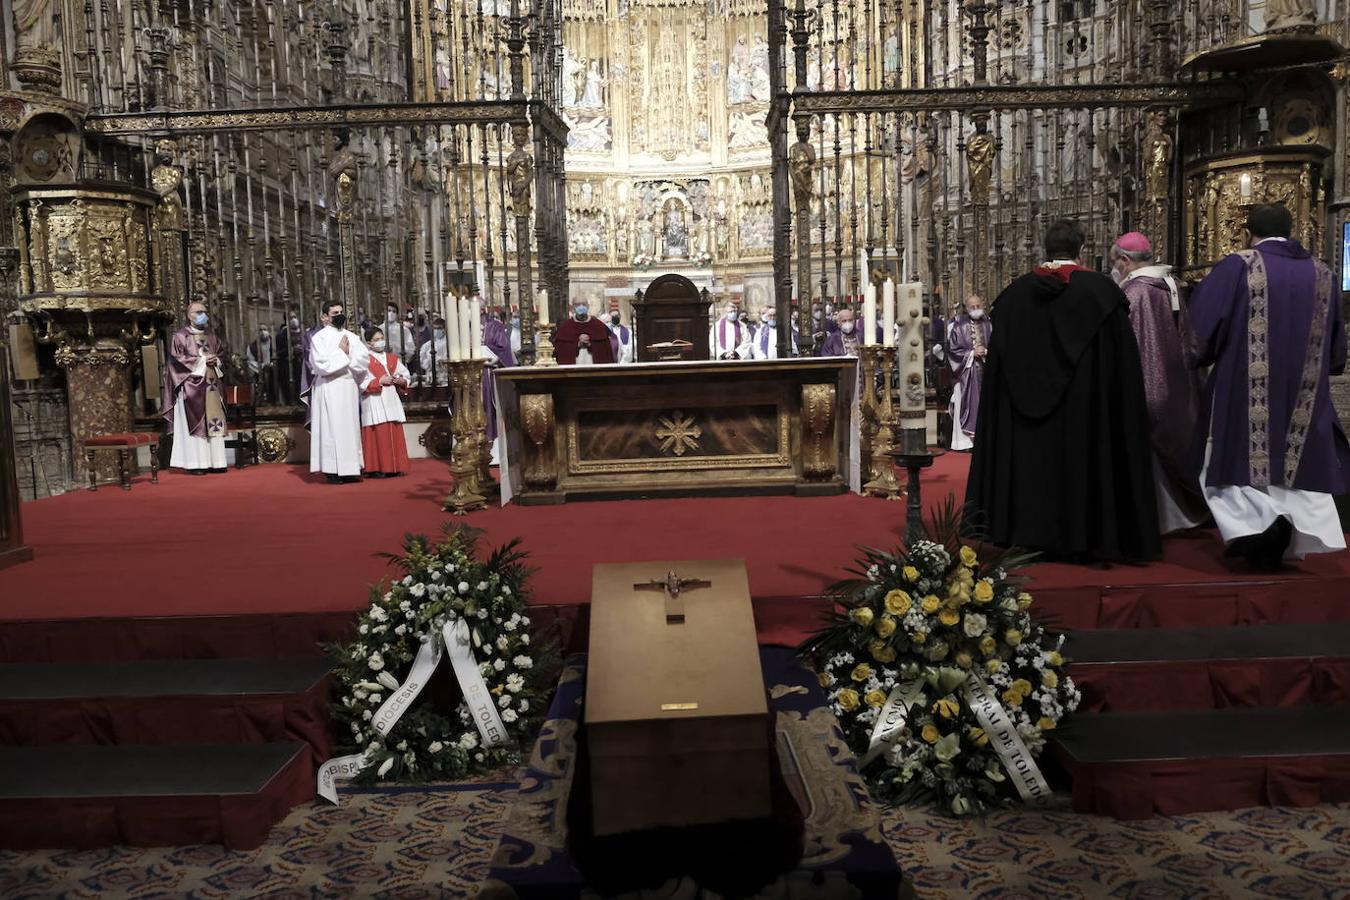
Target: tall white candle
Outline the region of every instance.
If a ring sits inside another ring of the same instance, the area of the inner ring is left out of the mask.
[[[459,334],[459,318],[457,314],[457,301],[453,294],[447,293],[443,317],[445,321],[446,343],[445,355],[451,361],[461,360]]]
[[[546,289],[541,289],[538,293],[538,302],[537,323],[540,328],[550,325],[549,317],[548,296]]]
[[[895,344],[895,285],[891,279],[887,278],[883,283],[883,346],[892,348]]]
[[[874,346],[876,342],[877,309],[875,285],[868,280],[864,290],[863,315],[863,321],[862,325],[864,346]]]
[[[476,351],[470,344],[473,330],[471,315],[471,306],[468,298],[460,298],[459,308],[460,326],[459,342],[460,348],[460,358],[466,360],[474,358]]]
[[[470,350],[471,358],[480,358],[480,348],[483,342],[482,335],[481,300],[479,296],[475,294],[470,303],[470,313],[471,331]]]

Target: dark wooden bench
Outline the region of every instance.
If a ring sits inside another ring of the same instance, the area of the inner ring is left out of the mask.
[[[97,489],[97,481],[95,469],[96,457],[99,452],[116,452],[120,484],[124,490],[130,490],[130,479],[127,455],[144,446],[150,449],[151,483],[157,483],[159,466],[158,451],[160,437],[157,433],[136,432],[134,433],[117,433],[98,435],[82,440],[81,445],[85,453],[89,482],[88,490],[93,491]]]

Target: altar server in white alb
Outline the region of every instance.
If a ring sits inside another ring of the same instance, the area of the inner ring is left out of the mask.
[[[734,303],[728,302],[724,309],[724,315],[715,322],[711,330],[709,343],[712,359],[739,359],[739,349],[750,336],[749,330],[740,320],[739,310]]]
[[[323,472],[330,483],[358,481],[363,465],[363,455],[361,441],[360,386],[365,380],[369,366],[369,352],[359,336],[345,330],[346,317],[341,303],[333,302],[325,306],[322,318],[325,326],[313,335],[310,354],[313,379],[309,401],[311,408],[311,472]]]
[[[170,466],[185,469],[193,475],[226,471],[225,437],[226,423],[221,388],[222,367],[220,340],[209,327],[209,317],[203,303],[193,301],[187,309],[187,324],[171,337],[166,363],[164,408],[173,439]]]
[[[406,417],[399,391],[409,388],[410,372],[397,354],[388,348],[386,335],[380,328],[369,328],[364,335],[370,352],[370,361],[361,386],[361,421],[362,449],[366,474],[371,477],[393,477],[407,473],[410,467],[403,427]]]
[[[775,309],[769,305],[761,310],[761,326],[738,349],[739,359],[778,359],[777,336],[777,318]],[[793,327],[790,345],[792,355],[797,355],[796,346],[797,330]]]

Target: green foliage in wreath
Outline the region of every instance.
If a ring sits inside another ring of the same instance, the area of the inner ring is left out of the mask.
[[[531,745],[547,707],[557,666],[556,648],[532,643],[527,607],[529,570],[517,539],[480,558],[475,532],[463,528],[448,531],[437,544],[422,536],[406,535],[403,554],[388,556],[403,576],[371,588],[371,604],[359,620],[355,640],[328,648],[334,657],[340,697],[332,713],[344,753],[366,753],[367,763],[357,781],[391,780],[418,781],[458,779],[515,763]],[[385,737],[377,733],[370,722],[383,701],[400,686],[424,641],[442,641],[442,625],[462,619],[469,626],[479,671],[497,703],[509,740],[494,749],[482,746],[479,732],[462,700],[454,710],[439,709],[425,691]]]
[[[963,541],[960,513],[951,499],[933,519],[925,535],[891,552],[866,548],[852,570],[854,576],[830,589],[837,603],[823,628],[800,646],[799,652],[815,670],[850,746],[862,761],[873,744],[877,722],[892,695],[906,710],[904,726],[862,770],[874,796],[888,803],[926,802],[955,815],[981,814],[992,808],[1015,805],[1020,797],[1001,758],[972,709],[964,689],[969,679],[978,679],[991,689],[1029,753],[1036,757],[1044,747],[1046,734],[1080,703],[1081,695],[1065,672],[1061,638],[1052,642],[1028,611],[1033,601],[1017,574],[1034,555],[985,547],[978,550]]]

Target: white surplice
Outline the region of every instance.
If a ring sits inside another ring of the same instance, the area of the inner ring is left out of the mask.
[[[368,393],[375,376],[367,369],[361,380],[361,397],[360,402],[362,426],[377,425],[389,422],[406,423],[406,413],[397,389],[391,385],[387,386],[379,393]],[[410,372],[396,353],[383,352],[370,354],[373,358],[386,368],[388,375],[410,381]],[[396,366],[393,370],[388,369],[388,363],[391,358],[398,360]]]
[[[369,362],[369,353],[361,338],[355,334],[328,326],[315,333],[311,342],[310,363],[314,373],[311,401],[311,471],[342,476],[358,476],[364,466],[360,435],[361,418],[359,385],[365,380]],[[348,341],[348,352],[343,352],[339,345],[344,336]]]

